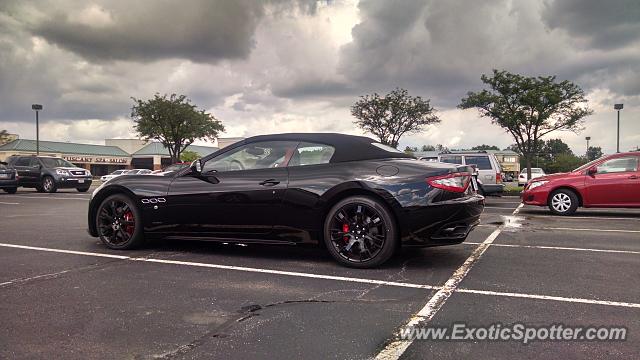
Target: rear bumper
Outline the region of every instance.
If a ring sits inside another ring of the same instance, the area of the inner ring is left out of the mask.
[[[13,179],[0,179],[0,188],[14,188],[18,187],[18,183],[17,180]]]
[[[477,195],[471,195],[466,197],[439,202],[427,206],[405,209],[400,216],[402,246],[417,246],[424,247],[457,244],[463,242],[476,225],[478,225],[484,208],[485,200],[483,196]]]

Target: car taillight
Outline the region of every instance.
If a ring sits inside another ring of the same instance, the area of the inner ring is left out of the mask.
[[[497,172],[496,175],[496,183],[501,183],[502,181],[502,177],[500,172]]]
[[[426,179],[426,182],[433,187],[453,192],[457,192],[461,193],[466,191],[468,187],[471,180],[471,174],[464,172],[459,173],[453,173],[445,175],[439,176],[430,177]]]

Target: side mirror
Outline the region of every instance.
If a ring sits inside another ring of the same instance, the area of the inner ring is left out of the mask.
[[[595,167],[592,167],[587,170],[587,174],[591,176],[595,175],[597,172],[597,167],[593,166]]]
[[[202,171],[202,164],[201,159],[195,159],[197,160],[193,161],[190,167],[192,172],[198,174],[200,174]]]

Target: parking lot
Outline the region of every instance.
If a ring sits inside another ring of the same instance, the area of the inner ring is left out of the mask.
[[[459,246],[404,250],[380,269],[358,270],[339,266],[321,249],[304,247],[240,245],[170,241],[153,242],[138,251],[111,251],[86,233],[86,211],[89,195],[67,190],[48,195],[21,188],[16,195],[0,194],[0,358],[76,358],[80,359],[215,358],[236,359],[271,358],[368,359],[389,348],[397,329],[413,320],[439,327],[462,322],[477,326],[517,323],[539,326],[561,323],[570,326],[624,326],[628,329],[626,342],[562,342],[540,341],[525,345],[518,342],[476,341],[415,341],[402,343],[401,358],[495,358],[499,353],[501,358],[639,358],[640,308],[640,210],[581,210],[573,217],[553,217],[545,208],[521,207],[517,197],[488,198],[481,225]]]

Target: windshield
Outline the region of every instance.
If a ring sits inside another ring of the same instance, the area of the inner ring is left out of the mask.
[[[46,168],[65,167],[76,167],[76,166],[69,162],[63,159],[59,158],[40,158],[41,161]]]
[[[597,159],[587,163],[573,170],[573,172],[577,172],[585,170],[589,168],[596,163],[605,158],[605,156],[604,156]]]
[[[173,164],[164,169],[165,172],[178,171],[187,167],[191,165],[188,164]]]

